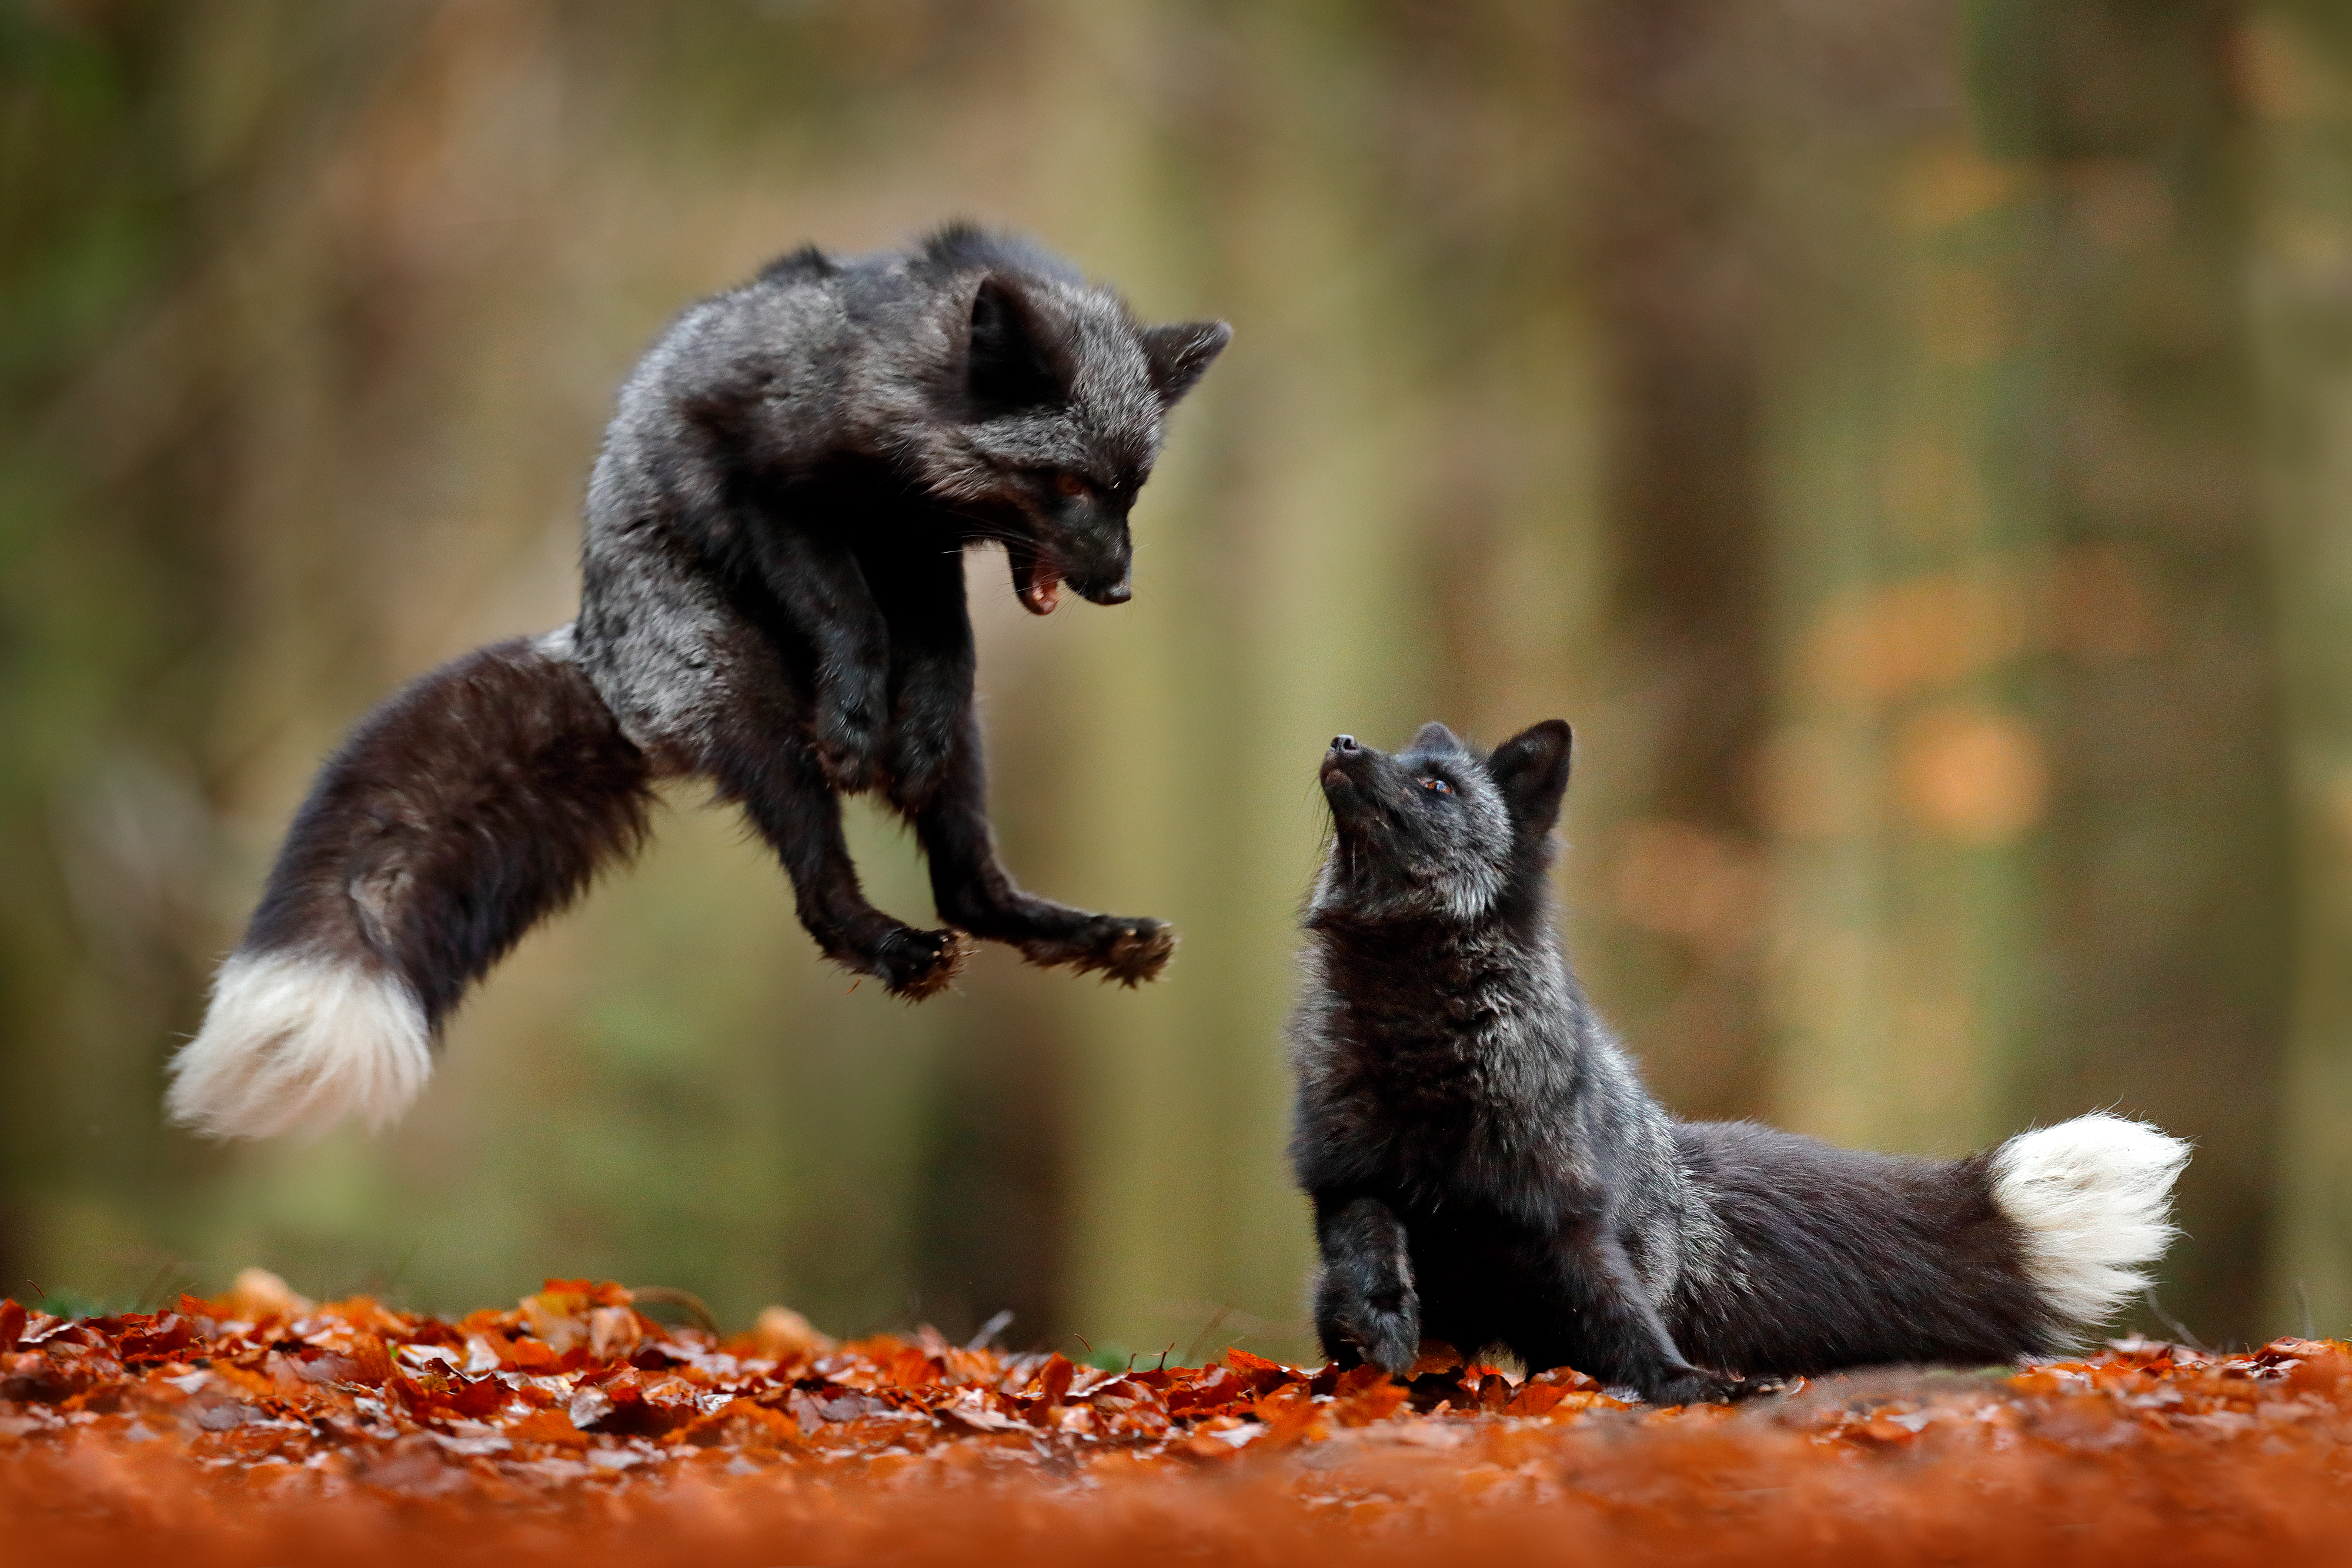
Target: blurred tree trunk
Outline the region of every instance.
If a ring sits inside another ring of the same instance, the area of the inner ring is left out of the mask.
[[[2000,1132],[2003,1080],[2021,1048],[2030,963],[2032,838],[2042,810],[2042,746],[2026,709],[2040,511],[2011,276],[2029,192],[1972,153],[1954,85],[1958,60],[1947,7],[1928,0],[1838,11],[1791,4],[1749,17],[1748,97],[1752,144],[1772,149],[1749,175],[1770,207],[1764,243],[1773,281],[1761,459],[1771,518],[1779,724],[1764,783],[1779,869],[1770,957],[1776,1115],[1792,1126],[1859,1147],[1958,1154]]]
[[[1740,1116],[1760,1113],[1765,1057],[1759,966],[1764,833],[1757,783],[1769,714],[1770,557],[1759,461],[1765,322],[1752,148],[1753,40],[1738,8],[1711,0],[1600,0],[1582,8],[1580,120],[1590,136],[1580,221],[1603,361],[1604,497],[1613,582],[1610,639],[1621,692],[1598,725],[1580,714],[1580,766],[1617,787],[1595,795],[1580,777],[1576,819],[1583,840],[1598,812],[1609,873],[1589,979],[1643,1057],[1656,1090],[1683,1115]]]
[[[2252,235],[2280,615],[2289,705],[2297,894],[2297,988],[2284,1076],[2276,1176],[2280,1201],[2264,1327],[2341,1336],[2352,1331],[2352,11],[2331,0],[2277,0],[2254,7],[2243,54],[2256,119]]]
[[[2200,1145],[2179,1196],[2184,1239],[2166,1263],[2163,1295],[2173,1312],[2208,1339],[2242,1340],[2258,1333],[2291,933],[2281,704],[2263,515],[2244,276],[2247,250],[2242,126],[2232,74],[2238,9],[2221,0],[2133,6],[2116,0],[1981,0],[1971,7],[1974,101],[1986,146],[2048,190],[2045,232],[2021,281],[2033,309],[2030,344],[2047,392],[2048,527],[2055,551],[2051,608],[2048,991],[2036,1050],[2020,1082],[2020,1103],[2045,1122],[2117,1102]]]
[[[1247,725],[1252,694],[1242,655],[1248,578],[1223,518],[1178,535],[1164,530],[1202,481],[1202,465],[1231,464],[1230,434],[1210,424],[1246,356],[1234,353],[1173,417],[1171,444],[1137,511],[1138,600],[1113,616],[1064,613],[1058,649],[1024,681],[1027,714],[1000,709],[1007,792],[1029,795],[1027,837],[1042,850],[1033,883],[1085,906],[1153,914],[1176,924],[1182,947],[1163,978],[1137,991],[1045,976],[1017,977],[1067,1043],[1064,1226],[1068,1321],[1097,1354],[1181,1354],[1224,1308],[1244,1319],[1215,1335],[1212,1352],[1286,1305],[1255,1280],[1236,1289],[1227,1264],[1243,1234],[1286,1219],[1265,1149],[1238,1166],[1228,1156],[1234,1103],[1260,1115],[1265,1076],[1243,1060],[1244,1088],[1224,1089],[1242,1032],[1216,1027],[1255,977],[1231,931],[1250,911],[1237,892],[1256,862],[1234,837],[1230,804],[1241,747],[1223,747]],[[1160,94],[1169,81],[1141,69],[1156,48],[1186,62],[1203,43],[1194,26],[1149,1],[1045,0],[1028,17],[1040,86],[1030,192],[1052,235],[1153,309],[1180,298],[1202,314],[1234,315],[1244,343],[1265,332],[1220,276],[1231,235],[1185,196],[1223,172],[1202,129],[1253,111],[1253,74],[1238,70],[1218,81],[1199,119],[1173,112]],[[1263,1202],[1236,1224],[1233,1189],[1255,1180]]]

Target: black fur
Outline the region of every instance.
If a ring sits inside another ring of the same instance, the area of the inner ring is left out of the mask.
[[[578,665],[520,638],[476,651],[416,681],[373,712],[322,769],[290,830],[243,945],[247,952],[318,949],[363,959],[371,968],[405,979],[435,1030],[462,993],[538,921],[583,893],[602,862],[632,854],[647,832],[651,773],[643,753],[625,738]]]
[[[1424,1334],[1470,1352],[1502,1347],[1536,1370],[1566,1364],[1664,1402],[1744,1396],[1786,1375],[1894,1360],[1984,1363],[2051,1349],[2060,1328],[2025,1274],[2018,1228],[1994,1203],[1986,1156],[1944,1163],[1854,1153],[1745,1124],[1675,1124],[1655,1103],[1575,985],[1553,934],[1547,878],[1571,746],[1567,726],[1553,720],[1481,757],[1435,724],[1393,758],[1339,737],[1322,765],[1336,834],[1307,915],[1309,981],[1292,1031],[1300,1084],[1292,1151],[1297,1176],[1314,1202],[1322,1266],[1316,1290],[1317,1329],[1330,1356],[1404,1371]]]
[[[1784,1374],[1812,1374],[1849,1366],[1908,1362],[1988,1364],[2057,1349],[2062,1331],[2021,1269],[2019,1228],[1994,1205],[1986,1154],[1952,1162],[1851,1151],[1750,1124],[1699,1123],[1676,1127],[1678,1147],[1692,1184],[1723,1227],[1730,1269],[1717,1281],[1682,1291],[1667,1314],[1682,1348],[1704,1364]]]

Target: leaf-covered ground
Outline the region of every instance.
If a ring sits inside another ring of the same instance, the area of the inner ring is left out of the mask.
[[[2019,1373],[1884,1373],[1819,1381],[1745,1408],[1653,1409],[1620,1401],[1571,1372],[1522,1379],[1433,1353],[1408,1386],[1372,1374],[1292,1369],[1235,1351],[1208,1367],[1102,1371],[1055,1356],[961,1348],[932,1335],[834,1345],[781,1309],[735,1340],[659,1323],[619,1286],[557,1281],[514,1309],[441,1322],[357,1299],[318,1307],[252,1272],[229,1295],[162,1313],[68,1320],[0,1303],[0,1518],[14,1562],[136,1560],[181,1565],[625,1562],[772,1568],[782,1563],[1652,1562],[2352,1563],[2352,1346],[2283,1340],[2252,1354],[2219,1356],[2144,1341]]]

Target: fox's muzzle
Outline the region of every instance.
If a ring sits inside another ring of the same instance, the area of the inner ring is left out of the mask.
[[[1132,546],[1125,517],[1099,514],[1082,526],[1061,533],[1051,547],[1064,563],[1066,577],[1074,591],[1093,603],[1113,605],[1127,602],[1131,597]]]
[[[1119,581],[1107,588],[1085,595],[1090,601],[1104,605],[1115,605],[1126,603],[1132,598],[1131,580],[1123,577]]]
[[[1320,772],[1321,780],[1328,793],[1335,786],[1344,786],[1349,783],[1348,758],[1352,754],[1360,754],[1363,749],[1352,736],[1343,734],[1335,737],[1325,755]]]
[[[1351,735],[1336,736],[1324,756],[1318,777],[1335,820],[1348,821],[1364,817],[1377,810],[1390,758],[1377,750],[1361,745]]]

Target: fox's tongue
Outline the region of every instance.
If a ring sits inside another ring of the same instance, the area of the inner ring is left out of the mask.
[[[1062,582],[1061,573],[1054,567],[1028,551],[1016,549],[1012,553],[1011,567],[1014,589],[1021,602],[1033,615],[1049,615],[1058,605]]]

